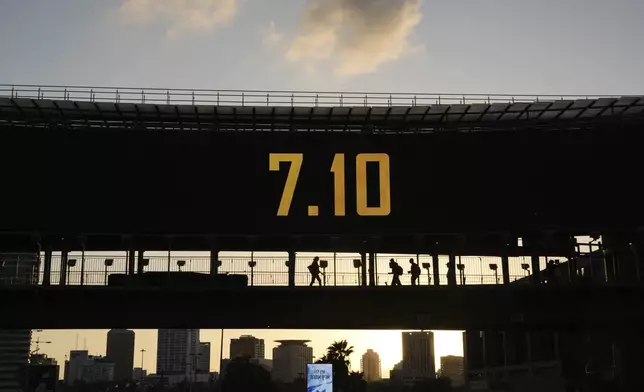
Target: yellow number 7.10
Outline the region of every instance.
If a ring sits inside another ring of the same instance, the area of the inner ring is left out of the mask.
[[[279,171],[281,162],[291,162],[289,170],[277,214],[277,216],[288,216],[295,190],[303,160],[303,153],[271,153],[269,156],[269,171]]]

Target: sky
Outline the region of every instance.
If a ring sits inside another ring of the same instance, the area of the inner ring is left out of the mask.
[[[644,53],[641,49],[641,39],[644,35],[644,1],[633,0],[321,0],[1,0],[0,11],[0,84],[28,84],[218,89],[450,93],[567,94],[584,95],[607,94],[641,94],[644,90]],[[400,361],[400,331],[363,333],[326,331],[226,331],[227,339],[249,332],[270,341],[281,338],[312,338],[315,356],[319,356],[331,341],[347,337],[360,356],[369,347],[383,354],[383,370]],[[43,351],[63,362],[65,353],[76,347],[76,337],[93,353],[104,354],[106,331],[42,331],[40,337],[55,343],[43,345]],[[463,351],[458,331],[437,334],[437,355],[459,354]],[[137,331],[137,349],[148,349],[144,367],[154,370],[156,331]],[[204,339],[218,343],[217,331],[204,331]],[[218,344],[213,344],[213,358],[218,358]]]
[[[644,33],[644,3],[640,0],[485,0],[76,0],[2,0],[0,18],[0,83],[222,89],[470,93],[641,94],[644,89],[644,74],[640,71],[644,58],[640,40]]]

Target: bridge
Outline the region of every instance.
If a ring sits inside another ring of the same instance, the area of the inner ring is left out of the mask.
[[[179,321],[200,327],[441,328],[504,326],[604,325],[602,319],[639,322],[633,311],[641,300],[644,213],[640,178],[644,101],[643,97],[610,97],[278,92],[185,90],[0,85],[0,173],[3,183],[0,253],[36,255],[38,269],[27,277],[4,273],[5,282],[31,282],[2,288],[1,314],[17,314],[14,320],[3,318],[1,326],[94,327],[113,325],[119,313],[132,315],[125,322],[131,327],[178,326]],[[216,276],[226,273],[246,275],[251,286],[243,289],[106,287],[112,273],[135,277],[152,271],[171,273],[180,270]],[[419,287],[386,288],[388,254],[405,254],[425,265]],[[302,252],[350,253],[354,256],[326,257],[325,287],[306,288],[310,258]],[[546,260],[559,259],[566,278],[563,286],[543,285]],[[159,318],[162,302],[187,311],[185,317]],[[229,251],[278,252],[279,256],[227,257]],[[286,315],[306,311],[310,305],[323,310],[308,319]],[[600,312],[586,303],[591,297],[612,303]],[[581,251],[580,235],[593,239],[589,250]],[[196,311],[216,307],[222,319]],[[537,299],[553,298],[549,309],[537,304]],[[583,260],[596,253],[599,267]],[[172,256],[199,250],[201,257]],[[270,314],[264,303],[274,304],[274,314]],[[383,316],[383,303],[393,312]],[[345,314],[340,323],[332,314]],[[160,251],[168,256],[150,256]]]

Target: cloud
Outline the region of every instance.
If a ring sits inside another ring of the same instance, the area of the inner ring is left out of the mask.
[[[263,41],[264,45],[268,46],[272,46],[281,42],[284,38],[284,34],[277,29],[274,21],[271,21],[268,26],[261,29],[260,32],[263,37]]]
[[[286,54],[287,60],[294,62],[312,63],[327,60],[333,63],[334,72],[340,76],[348,76],[372,72],[384,63],[401,58],[410,47],[409,36],[422,17],[420,10],[420,0],[309,0],[299,26],[298,33],[292,40]]]
[[[211,31],[233,20],[237,12],[237,0],[125,0],[120,8],[121,14],[126,21],[139,24],[155,22],[161,22],[168,26],[166,32],[171,38],[189,31],[195,32],[204,31]]]

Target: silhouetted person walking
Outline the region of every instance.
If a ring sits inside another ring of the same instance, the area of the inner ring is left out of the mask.
[[[318,263],[319,259],[320,258],[316,256],[313,260],[312,264],[308,266],[309,271],[311,275],[311,279],[310,286],[313,286],[316,280],[321,287],[322,283],[320,277],[320,267]]]
[[[391,268],[393,277],[391,285],[394,286],[401,286],[400,277],[403,273],[403,269],[393,258],[391,259],[390,260],[389,267]]]
[[[417,263],[414,263],[414,259],[410,257],[409,261],[411,265],[411,269],[408,274],[411,274],[411,284],[412,286],[416,286],[418,282],[418,280],[421,274],[421,269]]]

